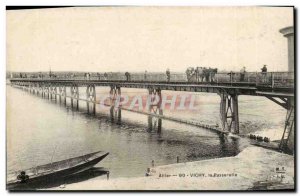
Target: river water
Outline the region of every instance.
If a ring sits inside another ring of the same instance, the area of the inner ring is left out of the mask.
[[[111,153],[96,166],[109,169],[111,178],[144,176],[147,168],[152,165],[150,161],[154,160],[155,165],[161,165],[175,163],[177,155],[181,162],[209,159],[236,155],[249,144],[247,139],[231,138],[223,138],[213,132],[194,126],[163,120],[161,133],[147,131],[147,116],[122,110],[122,124],[115,124],[110,121],[108,108],[101,108],[97,105],[97,116],[87,115],[85,102],[79,102],[80,110],[76,111],[71,109],[69,99],[66,106],[13,87],[7,86],[7,168],[8,172],[14,171],[69,158],[101,150]],[[240,132],[245,135],[250,132],[267,131],[281,135],[285,118],[285,110],[264,97],[239,96]],[[164,110],[164,115],[211,124],[219,121],[219,95],[207,93],[195,93],[197,104],[197,109],[192,111],[186,110]],[[131,96],[138,94],[147,94],[146,89],[127,89],[123,88],[121,93]],[[97,98],[109,93],[109,89],[105,87],[97,87]],[[80,97],[85,98],[85,89],[80,87]],[[180,92],[161,91],[169,95],[180,94]]]

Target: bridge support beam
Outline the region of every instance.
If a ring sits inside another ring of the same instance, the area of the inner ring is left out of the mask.
[[[74,106],[74,99],[75,101],[77,111],[79,108],[79,89],[77,85],[73,85],[72,87],[71,85],[71,108],[75,107]]]
[[[46,86],[44,84],[42,87],[42,97],[45,98],[46,96]]]
[[[110,113],[111,121],[116,123],[119,124],[121,123],[121,107],[123,107],[119,104],[121,104],[121,88],[117,86],[111,86],[110,93]]]
[[[294,103],[294,98],[288,98],[288,105],[285,123],[284,130],[279,147],[280,150],[293,154],[294,153],[295,143],[294,132],[295,122],[294,118],[295,114]]]
[[[279,145],[279,149],[285,152],[292,153],[294,153],[294,148],[295,144],[294,139],[294,115],[295,111],[294,107],[294,97],[277,97],[267,96],[265,97],[277,104],[286,109],[287,112],[285,122],[283,134]]]
[[[151,116],[151,114],[159,115],[163,115],[163,111],[161,107],[162,97],[161,93],[161,89],[149,88],[148,91],[149,91],[148,104],[148,112],[150,113],[148,116],[148,131],[157,130],[158,133],[162,132],[161,131],[162,123],[162,119],[158,117]]]
[[[86,91],[86,100],[87,108],[87,112],[90,113],[90,103],[92,106],[92,112],[95,116],[96,112],[96,89],[95,85],[88,85]]]
[[[221,96],[220,109],[220,114],[222,127],[224,131],[232,132],[238,134],[239,132],[239,122],[238,103],[238,95],[236,94],[229,94],[226,92],[222,92],[218,94]]]

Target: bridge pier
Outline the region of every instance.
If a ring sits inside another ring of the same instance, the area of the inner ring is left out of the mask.
[[[56,97],[57,91],[57,90],[56,86],[52,86],[50,87],[51,101],[54,97],[55,102],[57,97],[57,95]]]
[[[157,88],[158,89],[153,88],[149,88],[148,90],[149,94],[148,101],[148,112],[151,114],[156,114],[163,115],[163,111],[161,107],[162,97],[161,93],[161,89]],[[154,117],[150,115],[148,115],[148,131],[152,131],[154,128],[154,131],[157,127],[157,132],[160,133],[161,131],[162,123],[162,119],[157,117]]]
[[[34,94],[38,95],[38,84],[33,84],[34,92]]]
[[[92,106],[92,112],[95,116],[96,112],[96,89],[95,85],[88,85],[86,91],[86,100],[87,108],[87,112],[90,113],[90,103]]]
[[[71,108],[75,107],[74,106],[74,99],[76,104],[76,108],[78,111],[79,107],[79,99],[78,101],[79,97],[79,90],[77,85],[73,85],[72,87],[71,85]]]
[[[38,84],[34,84],[34,94],[38,95],[39,94],[39,90],[38,92],[39,88],[39,85]]]
[[[38,95],[38,85],[37,84],[33,84],[33,94]]]
[[[49,86],[45,85],[43,87],[43,98],[47,98],[48,94],[48,87]],[[49,97],[48,98],[49,100]]]
[[[40,95],[42,94],[42,87],[39,83],[37,91],[39,96]]]
[[[38,84],[38,90],[37,88],[38,94],[38,95],[42,95],[42,85],[40,84]]]
[[[29,84],[29,88],[30,94],[34,94],[34,88],[32,84]]]
[[[114,122],[115,122],[116,119],[116,122],[118,124],[122,123],[121,122],[121,108],[120,104],[121,98],[121,88],[117,86],[111,86],[110,93],[110,113],[111,121]]]
[[[64,86],[60,86],[58,87],[59,93],[59,102],[61,105],[62,99],[63,96],[64,102],[63,100],[65,106],[66,104],[66,87]]]
[[[52,85],[50,83],[48,89],[49,94],[48,99],[52,100]]]
[[[52,100],[52,95],[53,89],[52,88],[52,84],[49,85],[49,90],[50,100]]]
[[[238,134],[239,132],[239,122],[238,103],[238,95],[236,94],[229,94],[226,92],[223,92],[219,93],[220,97],[221,97],[220,108],[220,113],[222,128],[225,131],[232,132],[233,129],[233,133]]]
[[[55,101],[56,103],[57,101],[57,99],[58,89],[56,85],[53,89],[53,93]]]
[[[42,97],[45,98],[46,98],[46,85],[43,85],[42,88]]]
[[[32,94],[33,94],[33,88],[31,84],[30,83],[28,87],[29,89],[29,93]]]
[[[49,85],[46,85],[45,88],[45,94],[48,94],[46,95],[48,100],[49,98],[50,100],[50,89]]]
[[[40,91],[39,84],[36,84],[35,87],[36,95],[39,95],[39,89]]]

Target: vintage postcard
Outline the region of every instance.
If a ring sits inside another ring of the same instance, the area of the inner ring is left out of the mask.
[[[6,9],[7,54],[6,75],[7,117],[6,144],[6,189],[11,191],[20,190],[55,191],[88,191],[92,190],[129,191],[216,191],[295,190],[295,118],[294,7],[270,6],[232,7],[150,7],[142,6],[56,7],[8,7]]]

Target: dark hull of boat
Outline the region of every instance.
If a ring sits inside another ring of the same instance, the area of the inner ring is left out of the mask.
[[[43,182],[47,183],[47,182],[51,183],[51,181],[55,181],[56,179],[72,175],[77,173],[82,172],[91,168],[107,156],[110,153],[107,153],[103,155],[90,161],[76,166],[71,168],[66,169],[59,171],[55,171],[52,173],[51,173],[41,176],[29,179],[26,183],[14,182],[16,183],[8,183],[7,186],[7,190],[22,190],[22,187],[26,189],[32,185]]]

